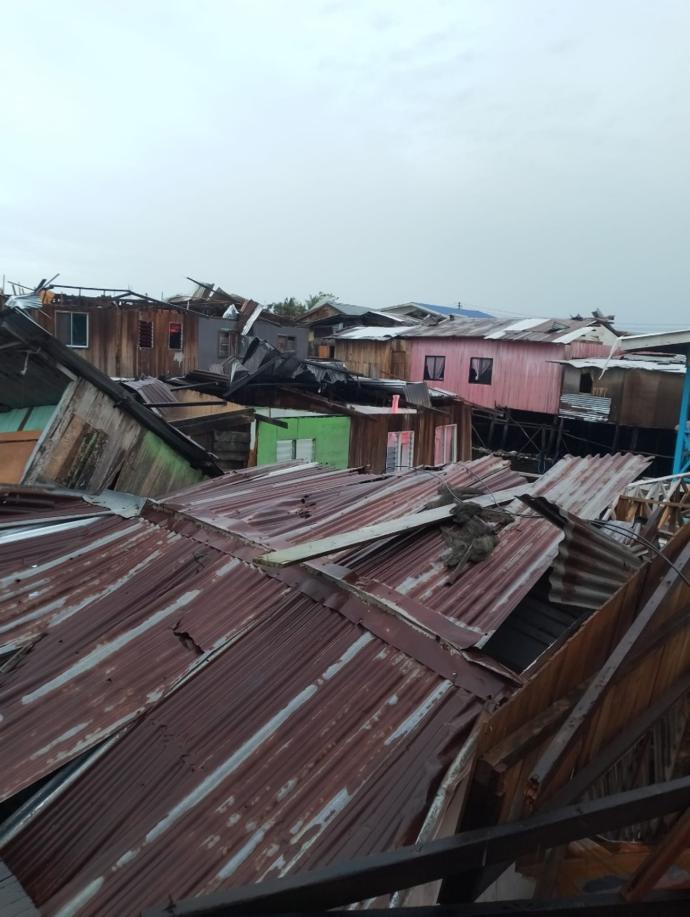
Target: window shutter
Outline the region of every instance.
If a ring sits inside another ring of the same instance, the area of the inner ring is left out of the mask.
[[[296,459],[310,462],[314,460],[314,439],[296,439],[295,457]]]
[[[295,457],[295,440],[277,440],[276,445],[276,462],[285,462],[292,461]]]

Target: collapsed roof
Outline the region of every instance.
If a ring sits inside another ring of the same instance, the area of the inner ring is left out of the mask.
[[[521,678],[482,652],[481,646],[549,568],[563,533],[547,519],[506,502],[510,516],[491,555],[451,578],[439,526],[451,525],[452,507],[437,504],[445,490],[490,506],[525,488],[587,518],[596,518],[647,463],[637,455],[563,460],[533,488],[498,458],[392,475],[374,475],[295,464],[242,470],[147,505],[139,518],[122,519],[111,513],[75,518],[73,505],[55,505],[52,518],[65,514],[63,523],[15,533],[0,555],[0,632],[10,659],[0,687],[8,754],[2,776],[2,798],[7,800],[52,774],[52,781],[5,825],[4,857],[37,904],[51,912],[122,914],[168,900],[414,842],[442,781],[486,701],[510,693]],[[301,550],[330,537],[334,553],[319,561],[267,567],[258,558],[297,545]],[[387,520],[392,530],[372,547],[343,549],[341,541]],[[0,501],[15,520],[25,494],[14,489]]]

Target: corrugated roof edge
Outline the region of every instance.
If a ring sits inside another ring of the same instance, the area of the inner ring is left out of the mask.
[[[223,470],[210,456],[208,452],[137,400],[133,395],[127,393],[119,383],[114,382],[105,374],[63,344],[24,313],[16,309],[0,309],[0,327],[24,343],[36,346],[50,357],[89,382],[112,399],[116,406],[132,416],[188,461],[190,465],[213,477],[223,475]]]

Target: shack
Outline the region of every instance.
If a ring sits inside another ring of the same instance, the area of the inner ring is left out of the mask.
[[[681,356],[631,353],[612,359],[589,357],[562,361],[564,368],[559,412],[561,416],[577,418],[629,427],[673,430],[677,424],[685,372],[685,358]]]
[[[41,308],[34,311],[35,320],[65,346],[110,377],[133,377],[187,371],[198,365],[198,313],[127,289],[104,289],[63,285],[46,287],[40,291]]]
[[[334,336],[343,331],[355,328],[384,327],[396,327],[400,329],[413,323],[408,319],[401,317],[392,312],[364,306],[343,303],[335,299],[327,299],[320,302],[300,317],[299,324],[309,329],[309,356],[327,360],[335,358]]]
[[[50,483],[79,490],[96,491],[109,488],[144,496],[159,495],[222,473],[208,452],[189,439],[79,355],[39,326],[31,317],[15,307],[0,310],[0,475],[5,483]]]

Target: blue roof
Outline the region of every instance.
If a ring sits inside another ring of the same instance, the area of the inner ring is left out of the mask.
[[[479,310],[471,309],[467,309],[455,306],[446,306],[415,302],[410,305],[416,305],[442,315],[449,316],[453,316],[469,318],[489,318],[494,317],[487,313]]]

